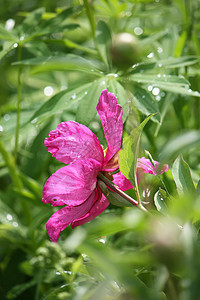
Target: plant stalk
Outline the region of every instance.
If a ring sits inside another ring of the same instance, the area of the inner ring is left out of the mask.
[[[17,160],[18,151],[19,143],[19,136],[20,124],[21,106],[21,66],[18,66],[18,70],[17,85],[17,116],[16,125],[15,138],[15,142],[14,155],[15,163]],[[22,51],[22,47],[19,43],[18,48],[18,63],[21,59]]]
[[[98,179],[105,183],[107,187],[111,189],[114,192],[118,194],[126,200],[132,204],[136,206],[138,205],[138,202],[128,195],[122,191],[108,179],[101,173],[99,173],[97,177],[98,177]]]

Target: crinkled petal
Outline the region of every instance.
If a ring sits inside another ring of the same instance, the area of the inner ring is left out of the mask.
[[[51,216],[46,225],[47,231],[52,242],[56,242],[58,239],[61,231],[62,231],[71,223],[75,220],[86,214],[90,209],[96,197],[96,190],[94,190],[84,203],[78,206],[67,206],[59,210]]]
[[[168,171],[168,166],[167,164],[163,164],[163,165],[156,161],[153,161],[154,165],[152,164],[150,160],[145,158],[146,157],[142,157],[137,159],[137,170],[140,174],[140,172],[147,173],[154,175],[162,174],[166,171]]]
[[[110,93],[106,90],[102,91],[102,92],[97,105],[97,111],[100,117],[102,124],[106,140],[107,140],[107,150],[106,155],[104,159],[104,164],[106,164],[112,157],[116,152],[120,150],[121,145],[121,141],[123,129],[123,125],[122,116],[123,112],[122,108],[118,103],[117,105],[117,100],[114,94]]]
[[[101,164],[95,160],[91,159],[87,159],[89,160],[76,161],[56,171],[47,181],[44,187],[43,192],[43,203],[50,203],[54,206],[69,205],[79,205],[85,201],[90,195],[96,187],[97,175],[101,168]]]
[[[58,125],[57,128],[49,133],[49,137],[45,139],[44,145],[46,146],[48,151],[58,160],[64,163],[68,164],[73,161],[92,158],[96,160],[102,164],[104,156],[102,147],[94,133],[87,127],[78,123],[74,121],[66,121],[68,122],[63,122]]]
[[[133,186],[129,180],[120,172],[119,172],[115,174],[114,173],[113,178],[114,178],[113,183],[117,185],[119,188],[120,189],[123,191],[125,191],[133,188]]]
[[[110,203],[102,193],[98,185],[97,184],[98,196],[97,198],[96,196],[96,200],[95,202],[89,211],[82,217],[78,219],[77,219],[71,223],[71,227],[74,228],[74,227],[82,225],[92,220],[100,214],[107,208]]]

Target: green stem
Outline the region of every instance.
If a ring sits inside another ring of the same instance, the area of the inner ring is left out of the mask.
[[[17,89],[17,117],[16,124],[15,139],[15,143],[14,156],[16,162],[17,160],[18,149],[19,141],[19,137],[20,123],[21,105],[21,67],[19,64],[18,68],[18,72],[17,83],[18,84]],[[20,44],[18,46],[18,63],[21,59],[22,51],[22,48]]]
[[[97,177],[106,184],[106,186],[116,193],[118,194],[132,204],[136,206],[138,206],[138,202],[128,195],[122,191],[108,179],[101,173],[99,173]]]
[[[7,151],[6,150],[1,140],[0,141],[0,152],[7,167],[9,171],[10,176],[16,189],[20,190],[23,189],[23,185],[19,176],[19,174],[16,166],[14,157]],[[22,208],[24,217],[25,217],[27,224],[30,224],[31,220],[30,210],[29,209],[27,203],[24,201],[25,200],[20,198]]]
[[[6,150],[1,140],[0,141],[0,152],[4,160],[7,167],[8,167],[11,178],[15,187],[21,189],[23,186],[16,168],[15,161],[12,155],[8,152]]]
[[[95,21],[93,13],[91,9],[91,6],[89,2],[87,1],[89,0],[83,0],[86,11],[86,13],[88,17],[90,24],[93,38],[95,41],[95,27],[96,29]]]

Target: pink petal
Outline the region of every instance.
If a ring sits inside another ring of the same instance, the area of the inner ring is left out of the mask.
[[[113,183],[117,185],[122,191],[125,191],[133,188],[133,187],[130,181],[120,172],[119,172],[115,174],[114,173],[113,178],[114,178]]]
[[[89,211],[82,217],[78,219],[77,219],[71,223],[71,227],[74,228],[74,227],[82,225],[92,220],[100,214],[108,207],[109,203],[110,203],[102,193],[98,185],[97,184],[98,193],[98,197],[97,197],[95,202]]]
[[[69,205],[79,205],[85,201],[95,189],[97,180],[96,177],[101,168],[100,163],[92,159],[87,159],[89,160],[76,161],[58,170],[49,178],[45,184],[43,191],[43,203],[50,203],[54,206]]]
[[[104,160],[104,164],[106,164],[112,157],[116,152],[120,150],[121,145],[121,141],[123,129],[123,125],[122,116],[123,112],[122,108],[118,103],[117,105],[117,100],[114,94],[110,93],[109,94],[107,90],[103,90],[101,94],[99,101],[96,108],[101,120],[106,140],[107,140],[107,150],[106,155]]]
[[[140,174],[140,172],[144,173],[148,173],[154,175],[155,175],[161,174],[168,170],[168,165],[166,164],[162,165],[158,162],[157,161],[153,161],[155,166],[151,163],[149,159],[147,159],[144,157],[140,158],[138,158],[137,163],[137,170]]]
[[[84,203],[78,206],[67,206],[59,210],[51,216],[46,225],[47,231],[52,242],[57,242],[58,239],[61,231],[63,231],[70,223],[84,215],[89,211],[96,197],[96,188],[92,193],[87,199]]]
[[[93,132],[89,128],[74,121],[66,121],[68,122],[63,122],[58,125],[57,128],[49,133],[49,137],[45,139],[44,145],[46,146],[48,151],[58,160],[64,163],[68,164],[71,162],[78,160],[92,158],[96,160],[101,163],[103,162],[103,156],[104,158],[103,150],[97,138]]]

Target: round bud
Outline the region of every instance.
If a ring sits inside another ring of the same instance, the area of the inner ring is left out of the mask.
[[[120,69],[124,70],[139,62],[140,60],[140,51],[139,42],[137,38],[131,34],[129,33],[121,33],[113,36],[112,42],[110,48],[110,52],[111,58],[113,65]]]

